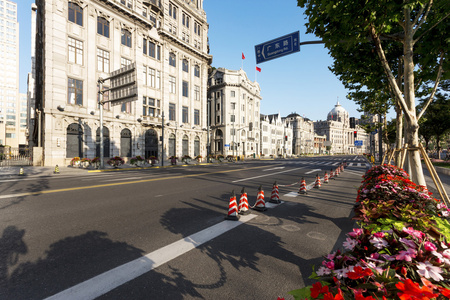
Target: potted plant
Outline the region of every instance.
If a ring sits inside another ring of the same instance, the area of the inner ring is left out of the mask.
[[[182,162],[183,162],[187,164],[190,162],[191,158],[189,155],[184,155],[182,158]]]
[[[176,162],[178,158],[175,156],[170,156],[169,158],[170,160],[172,165],[176,165]]]
[[[141,156],[137,156],[130,159],[130,164],[133,165],[138,166],[142,166],[145,162],[145,161]]]
[[[109,165],[115,168],[117,168],[122,165],[124,164],[124,160],[120,157],[119,156],[115,156],[115,157],[109,159],[107,162]]]
[[[73,167],[79,167],[80,163],[80,157],[75,157],[71,159],[70,165]]]
[[[235,160],[233,155],[228,155],[227,158],[228,161],[231,162]]]
[[[80,163],[81,167],[86,168],[88,168],[90,166],[91,162],[92,161],[88,158],[82,158],[80,161]]]
[[[194,158],[200,163],[202,159],[202,156],[200,155],[198,155]]]
[[[100,158],[98,157],[96,157],[91,160],[91,165],[96,169],[98,169],[100,165]]]
[[[148,160],[152,167],[153,166],[156,164],[157,158],[154,156],[150,156],[148,159]]]

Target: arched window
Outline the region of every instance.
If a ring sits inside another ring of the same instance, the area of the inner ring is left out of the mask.
[[[108,128],[104,126],[103,129],[103,156],[106,157],[110,157],[110,137],[109,130]],[[96,157],[100,157],[100,127],[98,127],[96,133]]]
[[[131,131],[128,129],[123,129],[121,132],[121,137],[120,152],[120,156],[123,157],[131,157],[132,155],[131,151],[132,149],[132,138]]]
[[[187,59],[183,59],[182,64],[182,70],[185,72],[189,72],[189,63]]]
[[[79,157],[83,157],[83,131],[82,126],[76,123],[72,123],[67,127],[66,148],[66,157],[68,158]]]
[[[69,2],[68,5],[68,17],[69,21],[81,26],[83,26],[83,10],[78,4],[71,2]]]
[[[121,44],[126,46],[131,47],[132,40],[132,35],[130,31],[126,29],[122,28],[121,31]]]
[[[151,129],[145,132],[145,158],[149,158],[151,156],[158,157],[158,138],[157,133],[155,130]]]
[[[182,141],[182,154],[183,156],[188,155],[189,155],[189,139],[187,135],[184,135]]]
[[[109,21],[102,17],[98,17],[97,20],[97,33],[106,37],[109,38]]]
[[[200,139],[197,135],[194,140],[194,157],[198,156],[199,154],[200,156]]]
[[[174,156],[176,155],[175,152],[175,136],[174,134],[170,134],[169,139],[169,158],[170,156]]]

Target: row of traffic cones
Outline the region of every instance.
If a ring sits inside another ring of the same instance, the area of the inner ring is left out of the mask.
[[[344,170],[344,168],[345,162],[344,164],[340,164],[336,169],[334,172],[331,168],[329,176],[327,172],[325,172],[323,182],[328,184],[330,179],[335,180],[335,177],[338,177],[340,173]],[[306,183],[304,178],[302,178],[301,181],[300,188],[298,193],[301,194],[306,194],[307,190]],[[313,187],[319,189],[322,185],[321,179],[319,175],[317,173],[315,182]]]
[[[227,220],[239,220],[240,215],[246,215],[250,213],[247,194],[244,187],[241,192],[239,203],[238,205],[236,201],[236,196],[234,190],[232,191],[229,203],[228,215],[224,218]],[[257,197],[255,205],[251,208],[258,211],[263,211],[268,210],[266,209],[264,192],[261,185],[258,190]],[[271,203],[277,203],[277,204],[281,203],[279,195],[278,185],[276,181],[273,185],[272,193],[270,200]]]

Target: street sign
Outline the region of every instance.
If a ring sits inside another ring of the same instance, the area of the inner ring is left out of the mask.
[[[355,140],[354,143],[355,146],[362,146],[363,145],[363,141],[361,140]]]
[[[255,46],[256,62],[257,64],[273,59],[300,51],[300,44],[299,31],[277,38]]]
[[[230,144],[226,144],[223,146],[227,147],[230,147]]]
[[[108,102],[111,102],[112,106],[120,105],[124,103],[136,100],[138,94],[137,89],[136,66],[137,64],[133,63],[124,67],[114,71],[110,75],[110,80],[111,86],[109,90],[109,98]]]

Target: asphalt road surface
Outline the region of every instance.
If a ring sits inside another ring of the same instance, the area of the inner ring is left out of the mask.
[[[304,158],[293,160],[249,161],[216,165],[179,167],[89,174],[82,176],[46,177],[0,180],[0,299],[275,299],[279,296],[294,299],[286,293],[311,283],[308,278],[314,265],[319,266],[324,256],[341,246],[346,234],[354,225],[351,215],[361,177],[370,166],[364,158],[353,155],[336,157]],[[242,188],[246,189],[250,206],[254,205],[259,185],[264,191],[268,209],[263,212],[252,210],[250,215],[241,217],[240,221],[224,221],[233,189],[238,199]],[[301,177],[311,186],[318,174],[323,178],[324,172],[335,168],[343,161],[347,161],[348,167],[334,180],[318,189],[311,188],[306,196],[297,194]],[[268,203],[274,181],[278,183],[282,203],[277,205]]]

